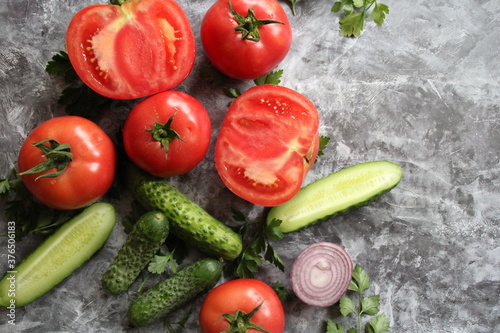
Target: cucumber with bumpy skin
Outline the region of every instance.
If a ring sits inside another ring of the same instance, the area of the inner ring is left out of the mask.
[[[205,258],[187,266],[170,277],[160,282],[146,291],[146,292],[133,301],[129,308],[128,314],[131,324],[136,327],[141,327],[149,325],[159,319],[189,302],[199,294],[215,286],[221,277],[222,271],[222,266],[219,261],[209,258]]]
[[[304,187],[289,201],[281,205],[272,208],[267,215],[267,224],[274,219],[278,219],[282,221],[279,228],[284,233],[296,231],[327,219],[356,207],[360,207],[368,204],[392,189],[399,183],[402,177],[402,168],[396,164],[386,161],[374,161],[355,165],[331,174]]]
[[[0,282],[0,306],[11,306],[20,307],[30,303],[50,290],[62,281],[83,264],[103,246],[109,237],[116,223],[115,209],[109,204],[100,202],[92,204],[70,220],[64,224],[35,249],[31,254],[18,264],[16,268],[12,269],[6,273]]]
[[[202,251],[218,258],[220,257],[226,260],[233,260],[238,257],[242,250],[242,241],[239,235],[229,227],[209,214],[197,204],[164,179],[151,176],[136,167],[129,165],[127,175],[127,184],[129,188],[133,192],[136,199],[147,209],[160,211],[166,215],[170,222],[171,232],[179,238]]]
[[[156,211],[150,211],[141,216],[132,229],[115,258],[103,276],[103,285],[106,290],[113,294],[118,294],[127,291],[130,286],[134,283],[140,273],[151,260],[165,241],[169,233],[169,224],[168,220],[163,213]]]

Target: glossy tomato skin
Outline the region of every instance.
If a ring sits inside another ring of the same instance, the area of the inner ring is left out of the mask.
[[[20,150],[18,158],[18,169],[20,173],[30,169],[46,160],[43,152],[32,144],[51,138],[62,144],[66,143],[70,145],[73,159],[62,174],[54,178],[36,178],[42,174],[54,172],[55,168],[40,173],[21,175],[22,180],[28,189],[40,202],[55,209],[68,210],[84,207],[98,200],[108,191],[114,181],[116,164],[116,152],[113,142],[105,132],[96,124],[88,119],[76,116],[62,116],[47,120],[36,127],[25,140]]]
[[[261,85],[249,89],[233,101],[222,124],[215,148],[215,162],[218,173],[225,185],[234,193],[244,199],[255,204],[265,206],[276,206],[289,200],[298,192],[306,174],[314,163],[319,147],[319,114],[313,103],[303,95],[286,87],[274,85]]]
[[[160,177],[169,177],[187,173],[202,161],[208,150],[211,138],[211,123],[208,113],[202,104],[192,96],[182,92],[170,90],[149,97],[136,105],[129,114],[125,122],[123,132],[124,147],[129,158],[139,167],[153,175]],[[181,140],[175,139],[169,142],[167,155],[161,142],[155,139],[150,131],[154,127],[154,123],[165,124],[173,116],[171,128],[178,134]]]
[[[242,39],[242,34],[234,30],[239,25],[228,5],[228,0],[217,0],[207,12],[202,20],[201,29],[201,42],[207,57],[218,70],[230,77],[243,80],[254,79],[265,75],[278,66],[288,53],[290,49],[292,40],[292,30],[286,14],[280,4],[275,0],[231,0],[231,4],[237,13],[245,17],[249,8],[253,8],[258,20],[275,20],[284,24],[274,23],[263,25],[259,29],[261,39],[257,42]]]
[[[224,282],[210,291],[203,302],[200,309],[199,318],[200,328],[203,333],[219,333],[228,329],[229,325],[226,319],[220,315],[227,314],[233,314],[238,310],[249,313],[262,303],[262,305],[256,313],[251,317],[251,322],[263,328],[271,333],[283,333],[285,324],[285,316],[282,304],[279,298],[275,292],[270,286],[263,282],[255,279],[237,279]],[[260,331],[255,329],[248,329],[246,333],[256,333]]]
[[[75,70],[84,83],[101,95],[115,99],[133,99],[151,95],[177,86],[188,76],[194,64],[195,54],[195,41],[190,23],[183,9],[173,0],[129,0],[120,6],[114,5],[92,5],[81,10],[73,17],[68,27],[66,40],[68,56]]]

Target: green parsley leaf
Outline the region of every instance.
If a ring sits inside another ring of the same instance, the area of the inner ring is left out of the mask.
[[[365,313],[369,315],[375,315],[380,311],[379,308],[380,304],[379,300],[380,296],[378,295],[372,295],[374,296],[370,296],[362,298],[361,305],[361,312]]]
[[[339,20],[340,26],[340,35],[348,37],[351,36],[358,37],[361,33],[364,28],[365,16],[365,12],[357,12],[348,14]]]
[[[385,314],[381,314],[381,315],[374,318],[370,320],[370,321],[366,326],[365,332],[369,333],[374,333],[389,332],[390,327],[389,322]]]
[[[352,313],[356,313],[356,309],[353,300],[346,296],[342,296],[339,302],[340,311],[343,316],[347,316]]]
[[[379,313],[380,299],[380,295],[363,296],[363,292],[370,287],[370,281],[366,272],[358,265],[356,265],[353,272],[351,283],[348,290],[356,292],[357,296],[357,299],[352,299],[346,295],[342,296],[339,302],[340,313],[345,317],[354,314],[356,318],[357,327],[350,328],[346,333],[359,333],[363,332],[362,327],[362,314],[373,316]],[[383,313],[377,317],[371,319],[370,322],[366,323],[364,333],[375,333],[388,332],[390,326],[386,316]],[[337,333],[338,326],[329,319],[327,322],[327,333]]]
[[[275,282],[272,286],[272,289],[275,291],[282,303],[286,303],[292,301],[292,296],[288,289],[287,289],[283,283],[279,282]]]
[[[44,205],[38,201],[35,200],[18,175],[16,169],[13,167],[11,172],[7,178],[0,180],[0,193],[5,201],[5,206],[4,215],[7,221],[16,221],[16,240],[21,241],[28,233],[44,236],[51,234],[59,227],[81,211],[82,210],[57,210]]]
[[[254,83],[257,85],[271,84],[278,85],[281,83],[281,78],[283,74],[283,70],[278,70],[276,71],[272,71],[265,75],[261,77],[254,80]]]
[[[65,51],[61,51],[53,56],[45,68],[46,72],[52,75],[62,77],[68,85],[62,92],[61,96],[59,98],[58,103],[65,106],[65,110],[67,114],[81,116],[86,118],[90,118],[99,114],[105,106],[107,106],[111,103],[112,99],[102,96],[91,89],[80,80],[69,59],[68,55]]]
[[[279,228],[282,222],[282,221],[278,219],[274,219],[267,225],[266,226],[266,237],[268,240],[272,240],[274,241],[282,239],[284,236],[282,232]]]
[[[386,5],[375,0],[343,0],[334,2],[331,11],[337,13],[343,9],[345,15],[339,20],[340,30],[340,35],[348,37],[358,37],[364,29],[364,26],[368,12],[372,11],[369,16],[378,26],[381,26],[385,20],[387,14],[389,14],[389,7]]]
[[[82,83],[82,84],[75,86],[70,86],[64,89],[58,101],[59,105],[65,105],[65,109],[68,114],[81,116],[87,118],[93,117],[99,114],[105,106],[107,106],[112,100],[97,93],[92,90],[87,86]]]
[[[168,255],[155,255],[153,259],[151,261],[148,266],[148,271],[152,273],[158,274],[162,274],[165,270],[167,265],[170,261],[172,256]]]
[[[349,290],[352,290],[357,292],[360,293],[369,288],[370,286],[370,280],[368,274],[358,265],[356,265],[353,271],[353,281],[355,281],[355,288],[351,289],[351,286],[349,286]]]
[[[268,226],[265,221],[259,222],[249,221],[239,212],[233,209],[233,217],[236,221],[243,222],[241,226],[232,227],[235,231],[239,233],[241,237],[246,243],[240,256],[231,262],[226,264],[224,268],[224,274],[227,276],[236,275],[241,278],[254,278],[255,274],[263,263],[263,259],[272,264],[282,271],[284,271],[284,264],[278,254],[272,246],[270,242],[279,240],[283,238],[283,233],[279,230],[280,220],[273,220]],[[256,231],[251,228],[251,224],[256,225],[260,228],[250,236],[250,231]]]
[[[242,94],[240,90],[241,89],[235,88],[224,88],[223,90],[224,94],[228,97],[235,98],[241,95]]]
[[[388,15],[390,11],[388,6],[384,4],[380,3],[376,3],[374,8],[370,15],[370,17],[377,25],[381,26],[385,20],[386,16],[387,13]]]
[[[71,83],[78,79],[78,76],[71,63],[68,55],[66,51],[61,51],[53,56],[51,60],[48,63],[45,69],[47,73],[64,78],[66,83]]]
[[[344,325],[335,323],[330,319],[328,319],[327,322],[327,328],[326,333],[343,333],[345,332],[345,328]]]
[[[4,194],[11,190],[12,189],[10,181],[7,177],[6,179],[4,179],[0,180],[0,194]]]
[[[324,151],[327,147],[328,144],[330,140],[330,137],[322,136],[320,136],[319,149],[317,156],[322,156],[324,155]]]

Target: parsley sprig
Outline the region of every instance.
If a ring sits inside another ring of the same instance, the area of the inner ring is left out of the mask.
[[[224,272],[226,276],[236,275],[241,278],[254,278],[254,275],[265,260],[277,267],[284,272],[284,264],[276,251],[272,246],[271,241],[276,241],[283,238],[283,233],[279,230],[280,220],[275,219],[269,225],[264,221],[250,221],[240,212],[233,209],[233,217],[235,221],[244,222],[233,229],[241,235],[243,240],[247,243],[239,257],[224,266]],[[255,231],[253,227],[256,223],[259,229]],[[254,231],[252,235],[249,234]]]
[[[364,296],[363,292],[370,287],[370,280],[368,274],[358,265],[356,265],[353,272],[351,282],[348,290],[353,291],[357,293],[357,297],[353,299],[345,295],[340,299],[339,305],[341,314],[346,317],[351,314],[355,314],[357,318],[357,329],[353,327],[346,331],[348,333],[360,333],[364,332],[369,333],[375,333],[388,332],[390,327],[388,319],[384,313],[379,314],[380,299],[380,295]],[[327,333],[344,333],[345,329],[344,325],[335,323],[330,319],[327,320]],[[364,314],[371,316],[379,315],[371,319],[365,326],[365,330],[362,330],[362,315]]]
[[[19,241],[29,234],[33,234],[42,236],[46,236],[52,233],[59,227],[81,211],[82,210],[57,210],[44,205],[38,201],[35,200],[22,181],[18,174],[16,168],[12,168],[10,174],[4,179],[0,179],[0,195],[5,203],[5,208],[4,215],[7,220],[16,222],[16,240]]]
[[[386,14],[389,14],[389,7],[386,5],[375,0],[343,0],[339,1],[336,1],[331,9],[332,12],[337,13],[344,9],[344,16],[339,20],[340,28],[340,35],[348,37],[358,37],[364,29],[365,21],[367,17],[367,13],[371,11],[369,16],[377,25],[381,26],[385,20]]]
[[[46,66],[46,72],[52,75],[63,78],[65,83],[68,85],[63,91],[58,101],[59,104],[65,106],[65,110],[67,114],[81,116],[87,118],[97,116],[102,109],[110,104],[113,100],[97,93],[92,90],[80,80],[73,67],[69,59],[67,52],[61,51],[53,56]]]

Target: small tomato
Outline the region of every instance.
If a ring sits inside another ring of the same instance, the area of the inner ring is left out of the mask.
[[[116,154],[114,144],[105,132],[96,124],[88,119],[77,116],[61,116],[46,121],[37,126],[25,140],[20,150],[18,158],[18,168],[22,180],[28,189],[39,201],[48,206],[56,209],[67,210],[81,208],[97,200],[107,192],[113,183],[115,174]]]
[[[207,56],[214,66],[221,72],[230,77],[243,80],[254,79],[265,75],[279,65],[289,52],[292,40],[292,30],[286,14],[279,3],[275,0],[217,0],[207,12],[204,17],[201,26],[201,42]]]
[[[264,330],[270,333],[281,333],[284,331],[285,319],[284,309],[280,300],[276,293],[270,286],[263,282],[255,279],[238,279],[225,282],[211,290],[206,297],[201,306],[199,316],[200,328],[203,333],[240,332],[256,333]]]
[[[160,177],[167,177],[179,175],[186,173],[198,165],[205,156],[209,147],[211,136],[211,124],[209,116],[203,105],[192,96],[178,91],[166,91],[147,98],[136,105],[129,114],[125,122],[123,130],[123,140],[126,153],[133,162],[142,169],[153,175]]]

